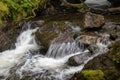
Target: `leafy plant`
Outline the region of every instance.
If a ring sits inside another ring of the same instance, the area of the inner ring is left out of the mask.
[[[15,21],[19,21],[19,20],[32,18],[36,16],[35,10],[37,10],[39,8],[45,7],[43,6],[49,1],[47,0],[0,0],[0,23],[2,23],[2,21],[6,21],[10,20]]]

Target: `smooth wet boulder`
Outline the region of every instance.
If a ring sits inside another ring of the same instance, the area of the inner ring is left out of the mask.
[[[84,23],[84,27],[85,29],[94,28],[99,28],[104,25],[105,21],[104,16],[98,14],[94,14],[94,13],[89,12],[85,14]]]
[[[111,5],[111,3],[107,0],[85,0],[84,4],[85,3],[88,7],[95,9],[105,9],[110,7]]]
[[[89,57],[92,55],[89,51],[90,50],[87,50],[82,52],[78,51],[82,54],[75,55],[69,58],[67,64],[70,66],[78,66],[84,64],[84,63],[88,58]]]

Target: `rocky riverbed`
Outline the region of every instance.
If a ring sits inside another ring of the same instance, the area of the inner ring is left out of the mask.
[[[82,6],[85,9],[81,10],[81,5],[77,6],[75,5],[78,3],[83,3],[83,1],[75,0],[67,0],[67,3],[63,0],[56,0],[55,2],[51,0],[49,4],[47,4],[48,7],[44,10],[41,13],[40,17],[37,17],[27,21],[20,21],[16,23],[11,22],[7,23],[3,23],[0,28],[0,53],[2,54],[4,51],[17,49],[15,44],[13,44],[17,41],[17,37],[24,31],[28,29],[33,29],[38,28],[35,32],[31,34],[31,36],[35,35],[35,39],[37,46],[38,44],[40,48],[35,51],[30,50],[28,53],[30,52],[29,58],[30,57],[31,58],[29,62],[29,60],[23,61],[23,63],[16,66],[11,67],[10,71],[11,75],[9,75],[4,79],[9,80],[34,80],[32,79],[39,80],[67,80],[65,79],[72,80],[119,80],[120,78],[120,44],[120,13],[119,2],[118,0],[112,1],[114,0],[107,0],[111,2],[111,7],[104,9],[105,10],[101,9],[92,8],[88,6],[86,8],[86,5]],[[40,73],[33,73],[35,72],[31,70],[33,70],[35,66],[39,67],[44,71],[45,69],[45,74],[44,72]],[[59,74],[60,71],[64,73],[65,74],[72,73],[69,77],[57,75],[57,78],[55,74]],[[33,36],[30,41],[28,38],[28,44],[32,44],[34,43]],[[0,76],[0,80],[4,78],[4,76]],[[47,64],[49,60],[53,63]],[[82,53],[81,54],[77,53],[77,52],[81,51]],[[17,72],[21,71],[21,76],[20,73],[16,74]],[[36,64],[34,61],[31,60],[36,60]],[[75,55],[70,53],[76,53]],[[46,65],[50,66],[46,68]],[[82,67],[78,67],[78,66],[82,65]],[[73,67],[77,67],[77,68],[73,69]],[[57,65],[52,65],[50,64],[56,64]],[[87,50],[90,52],[85,52]],[[39,66],[37,63],[40,63]],[[96,55],[94,54],[99,53]],[[67,61],[63,61],[66,60],[67,58]],[[43,60],[40,59],[43,58]],[[90,9],[87,8],[89,7]],[[1,59],[3,58],[2,56]],[[58,59],[60,60],[55,60]],[[26,63],[25,65],[23,64]],[[50,71],[52,70],[53,72]]]

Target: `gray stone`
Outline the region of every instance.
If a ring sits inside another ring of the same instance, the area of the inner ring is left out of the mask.
[[[100,28],[105,22],[104,16],[96,14],[94,14],[89,12],[85,14],[84,24],[84,28]]]

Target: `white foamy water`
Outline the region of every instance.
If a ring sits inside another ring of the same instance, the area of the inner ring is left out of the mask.
[[[64,43],[60,45],[54,44],[56,45],[51,45],[48,51],[47,55],[44,56],[40,54],[34,55],[32,56],[30,51],[34,51],[40,48],[38,46],[35,41],[35,39],[33,33],[38,30],[36,29],[29,29],[21,33],[19,37],[17,38],[17,42],[15,43],[16,47],[15,49],[11,50],[7,50],[3,52],[0,53],[0,76],[4,76],[6,77],[5,79],[10,75],[9,71],[14,67],[19,64],[22,63],[17,69],[17,70],[14,72],[20,76],[20,80],[21,79],[27,75],[33,77],[29,80],[34,80],[37,78],[43,80],[66,80],[66,79],[71,77],[70,75],[75,73],[76,72],[81,71],[84,67],[84,66],[88,61],[92,59],[96,56],[103,53],[107,50],[107,45],[105,45],[102,43],[97,43],[98,49],[96,49],[94,54],[90,54],[89,50],[80,50],[84,47],[80,45],[82,47],[80,48],[79,49],[79,45],[78,47],[75,42],[69,43],[69,42],[65,44],[66,43]],[[81,61],[79,66],[73,67],[69,65],[68,64],[69,58],[73,57],[75,56],[79,56],[77,57],[78,61]],[[59,55],[62,54],[62,56],[58,58],[54,58],[53,56],[56,55],[57,53],[57,56],[61,56]],[[56,47],[57,46],[59,47]],[[52,57],[51,55],[52,54]]]
[[[39,79],[46,80],[46,79],[51,80],[65,80],[71,77],[71,74],[75,74],[73,73],[80,71],[84,68],[84,66],[88,61],[101,54],[107,50],[107,46],[104,45],[100,43],[96,44],[99,46],[99,49],[95,51],[96,53],[92,55],[88,55],[90,54],[88,50],[86,50],[83,52],[79,52],[72,54],[70,54],[61,58],[57,59],[48,57],[42,56],[37,55],[32,57],[32,58],[27,60],[25,64],[19,69],[17,70],[17,74],[18,74],[22,77],[20,78],[24,77],[24,73],[22,72],[31,72],[30,75],[34,73],[35,74],[41,74],[39,75]],[[82,56],[82,59],[79,59],[83,62],[78,66],[74,67],[67,65],[68,59],[74,56]],[[37,78],[38,78],[38,75],[36,78],[34,75],[34,79]],[[29,75],[29,73],[26,74]]]
[[[34,39],[34,35],[31,34],[34,33],[37,29],[30,30],[28,29],[29,30],[22,32],[24,33],[21,33],[17,40],[16,44],[15,42],[16,48],[12,50],[7,50],[3,52],[0,53],[0,76],[5,76],[9,75],[9,70],[13,67],[23,61],[22,60],[22,59],[29,50],[34,50],[38,49],[38,47]]]
[[[56,58],[60,58],[71,54],[76,53],[81,51],[81,53],[84,49],[84,45],[79,43],[79,46],[78,43],[77,44],[74,40],[74,42],[63,43],[59,43],[51,44],[48,51],[46,55],[48,57]]]

